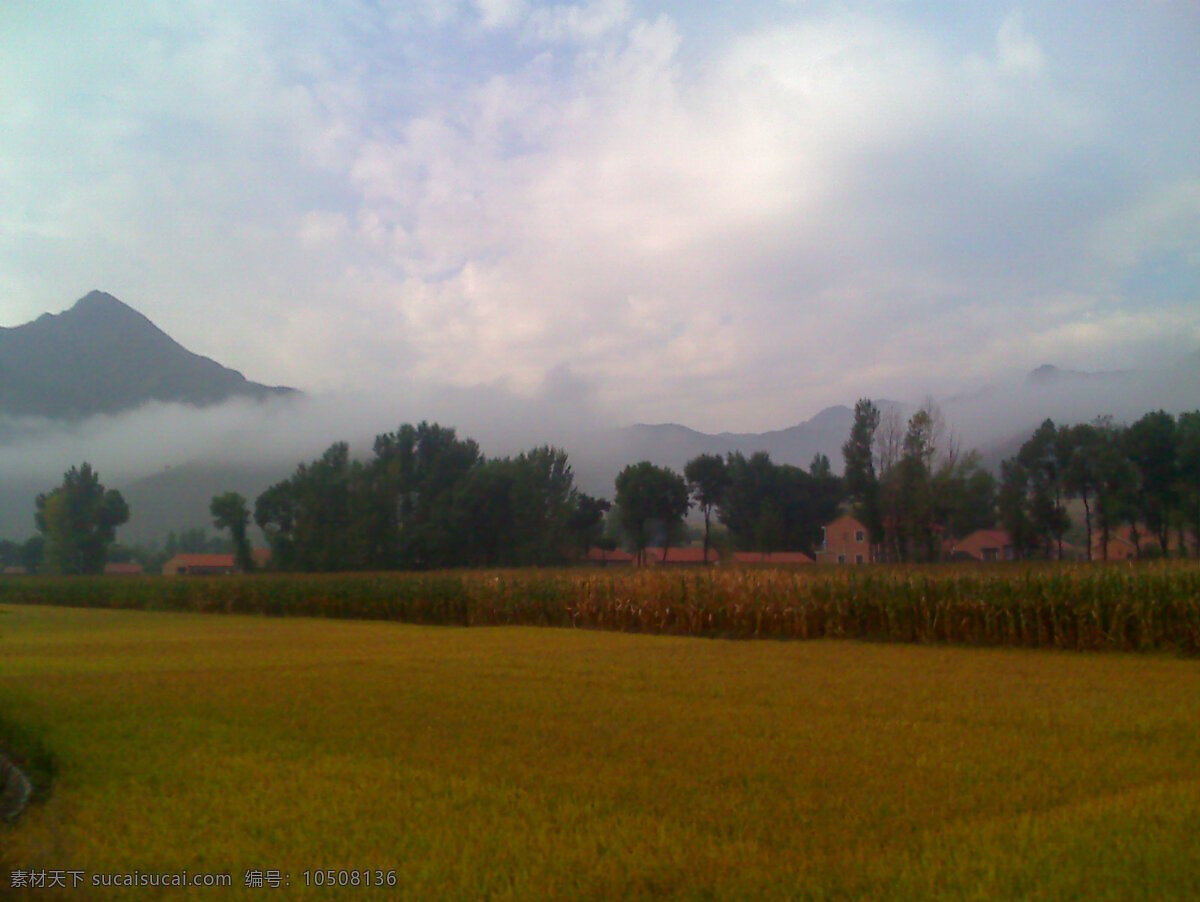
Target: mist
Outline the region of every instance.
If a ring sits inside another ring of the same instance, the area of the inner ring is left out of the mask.
[[[590,385],[563,369],[552,373],[535,392],[523,395],[499,384],[473,387],[392,385],[378,391],[329,393],[263,401],[235,400],[204,408],[172,403],[152,403],[118,415],[94,416],[73,424],[22,417],[5,419],[0,437],[0,538],[19,540],[32,534],[35,497],[58,486],[66,470],[87,460],[96,469],[105,485],[137,496],[144,483],[182,473],[230,474],[232,489],[246,491],[287,475],[299,464],[314,459],[334,442],[347,441],[354,457],[369,458],[375,436],[424,419],[455,428],[459,436],[476,440],[487,457],[506,456],[546,443],[566,448],[588,490],[597,492],[600,461],[612,455],[616,421],[594,402]],[[159,522],[148,529],[143,512],[132,504],[131,519],[119,537],[145,539],[160,530]],[[206,525],[209,519],[205,505],[175,512],[174,529]]]
[[[353,457],[370,458],[374,436],[423,419],[455,428],[459,436],[475,439],[487,457],[513,455],[541,444],[553,444],[568,451],[579,487],[590,494],[612,498],[612,480],[621,467],[647,455],[660,464],[678,464],[665,457],[693,454],[685,447],[635,443],[628,429],[629,419],[599,403],[597,387],[563,367],[551,373],[534,391],[522,393],[502,383],[469,387],[397,383],[373,392],[326,393],[258,402],[239,400],[204,408],[156,402],[116,416],[96,416],[76,423],[7,419],[0,434],[0,538],[19,540],[33,534],[34,497],[57,486],[65,470],[86,460],[96,468],[106,486],[122,490],[131,506],[131,520],[118,534],[123,542],[160,540],[168,531],[211,525],[206,504],[213,494],[227,490],[241,491],[252,504],[258,493],[338,441],[348,441]],[[990,466],[1014,452],[1022,440],[1046,417],[1060,424],[1090,421],[1103,415],[1125,424],[1154,409],[1176,413],[1200,407],[1200,357],[1191,356],[1161,370],[1092,373],[1045,369],[961,395],[935,397],[959,446],[964,450],[979,449]],[[807,466],[814,449],[798,446],[790,462]],[[820,449],[840,472],[839,443]],[[905,416],[923,399],[895,399]],[[813,409],[778,427],[784,430],[819,412]],[[852,406],[854,398],[836,398],[832,402]]]
[[[1041,370],[965,395],[948,397],[940,402],[949,424],[965,449],[975,448],[985,452],[992,446],[1006,444],[1027,435],[1047,417],[1057,424],[1089,422],[1103,416],[1111,417],[1114,422],[1128,424],[1148,412],[1162,409],[1173,414],[1200,408],[1200,356],[1193,355],[1161,370],[1085,373],[1059,370],[1049,371]]]

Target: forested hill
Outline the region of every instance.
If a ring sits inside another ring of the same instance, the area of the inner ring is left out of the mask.
[[[185,349],[141,314],[107,293],[94,290],[62,314],[45,314],[32,322],[12,328],[0,328],[0,414],[70,420],[132,409],[151,401],[178,402],[201,406],[239,397],[257,399],[296,393],[293,388],[271,387],[247,380],[242,374]]]

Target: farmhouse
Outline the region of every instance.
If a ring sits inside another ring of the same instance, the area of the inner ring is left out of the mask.
[[[750,565],[790,566],[803,565],[810,565],[815,563],[814,559],[803,552],[794,551],[761,552],[743,551],[733,553],[733,559],[736,563]]]
[[[233,554],[189,554],[176,554],[163,565],[162,575],[176,576],[181,575],[225,575],[239,572]],[[251,553],[256,566],[262,568],[270,562],[270,549],[253,549]]]
[[[714,564],[719,562],[719,556],[715,548],[709,547],[706,560],[704,547],[700,546],[675,548],[649,547],[645,549],[646,563],[651,566],[689,566],[702,565],[706,563]]]
[[[610,550],[597,547],[592,547],[587,550],[584,562],[599,566],[631,566],[634,562],[633,556],[623,550],[615,549]]]
[[[973,560],[986,562],[995,561],[1011,561],[1016,559],[1015,547],[1010,535],[1006,531],[998,529],[979,529],[959,540],[950,540],[948,552],[951,560]]]
[[[872,562],[872,551],[867,528],[853,516],[844,515],[822,527],[823,541],[816,554],[817,561],[823,563],[851,563],[860,564]]]

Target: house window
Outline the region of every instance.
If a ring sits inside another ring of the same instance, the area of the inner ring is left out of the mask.
[[[856,554],[855,559],[855,564],[860,564],[864,563],[864,556],[861,554]]]
[[[865,541],[865,534],[863,530],[857,530],[855,533],[855,541],[859,543]]]
[[[839,554],[837,557],[837,562],[840,564],[844,564],[846,561],[846,554]]]

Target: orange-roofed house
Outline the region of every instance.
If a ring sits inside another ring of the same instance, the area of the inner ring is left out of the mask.
[[[618,549],[609,550],[597,547],[589,547],[585,559],[587,563],[600,566],[631,566],[634,562],[634,557],[625,551]]]
[[[165,563],[162,570],[163,575],[224,575],[240,572],[236,564],[235,554],[183,553],[174,556]],[[256,568],[264,568],[270,561],[270,549],[259,549],[250,551]]]
[[[822,528],[823,542],[816,555],[817,561],[823,563],[850,563],[861,564],[871,562],[873,558],[869,535],[865,525],[852,516],[844,514]]]
[[[137,562],[119,563],[111,562],[105,564],[103,572],[105,576],[135,576],[144,574],[144,568],[142,564]]]
[[[998,561],[1010,561],[1016,559],[1015,547],[1010,535],[1005,530],[995,529],[980,529],[959,540],[955,540],[950,543],[949,553],[951,560],[973,560],[985,562]]]
[[[795,551],[761,552],[741,551],[733,553],[733,559],[736,563],[748,565],[785,566],[811,565],[815,562],[813,558],[803,552]]]
[[[703,546],[674,548],[651,547],[645,548],[645,557],[647,565],[658,566],[698,566],[706,563],[714,564],[719,562],[719,556],[715,548],[709,547],[706,560]]]
[[[162,575],[222,575],[231,574],[237,571],[233,554],[185,553],[176,555],[163,564]]]

